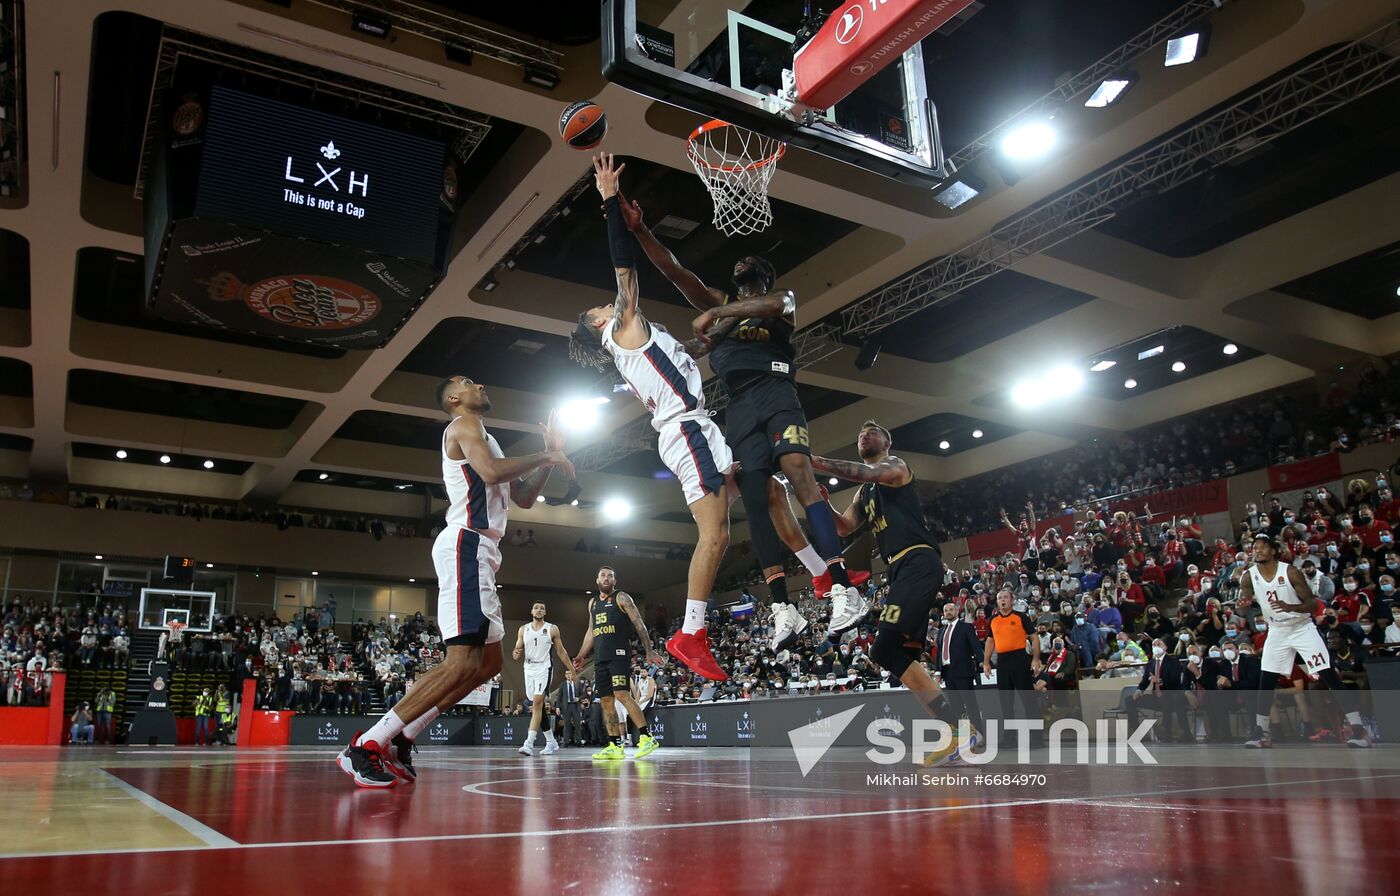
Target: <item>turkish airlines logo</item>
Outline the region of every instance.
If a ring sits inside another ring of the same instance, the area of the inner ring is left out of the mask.
[[[858,35],[863,19],[863,10],[861,4],[854,4],[842,13],[834,30],[835,39],[840,44],[844,45],[849,43]]]

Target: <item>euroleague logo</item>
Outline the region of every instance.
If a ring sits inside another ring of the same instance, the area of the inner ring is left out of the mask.
[[[302,329],[338,330],[361,326],[376,318],[381,309],[381,302],[374,293],[360,286],[340,279],[316,275],[294,275],[269,278],[250,285],[243,284],[231,274],[221,273],[210,280],[209,294],[215,301],[225,301],[236,298],[241,299],[250,310],[267,319],[282,325]]]
[[[844,45],[850,43],[859,33],[863,20],[863,12],[862,5],[858,3],[853,5],[843,12],[834,29],[834,37],[838,43]]]

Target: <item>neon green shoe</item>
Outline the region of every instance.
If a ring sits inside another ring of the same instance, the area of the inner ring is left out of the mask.
[[[622,747],[615,743],[610,742],[604,749],[593,754],[592,758],[596,760],[623,760],[627,758],[625,752]]]
[[[645,734],[640,739],[637,750],[633,758],[639,759],[644,757],[655,751],[660,745],[659,741],[649,734]]]

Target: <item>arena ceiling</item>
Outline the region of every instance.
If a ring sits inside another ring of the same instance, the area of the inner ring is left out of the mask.
[[[458,372],[487,383],[495,404],[488,423],[511,454],[537,449],[536,426],[554,401],[607,388],[607,381],[568,363],[565,337],[580,310],[612,299],[604,235],[591,188],[577,190],[588,161],[553,136],[562,106],[581,97],[602,103],[612,124],[607,148],[629,159],[627,188],[655,222],[669,213],[690,233],[669,242],[683,260],[716,282],[739,253],[764,252],[798,294],[801,323],[838,319],[841,309],[929,260],[957,251],[998,225],[1327,48],[1360,38],[1400,14],[1396,0],[1230,0],[1212,18],[1211,50],[1200,62],[1168,70],[1145,59],[1140,82],[1124,101],[1095,115],[1066,115],[1070,130],[1049,160],[1008,177],[954,215],[920,192],[792,151],[772,183],[777,221],[768,233],[734,244],[708,226],[708,199],[688,168],[676,130],[695,121],[602,81],[594,13],[531,14],[551,4],[517,4],[493,22],[563,53],[561,83],[552,91],[523,83],[520,68],[478,54],[469,67],[448,62],[439,43],[406,33],[389,42],[352,34],[346,2],[236,0],[69,0],[25,3],[26,193],[0,200],[0,477],[113,490],[132,488],[131,470],[171,454],[187,496],[410,515],[431,503],[438,471],[433,383]],[[1392,84],[1163,194],[1149,195],[1105,224],[1032,257],[891,328],[873,369],[855,370],[856,342],[802,372],[815,451],[845,454],[861,420],[874,417],[896,433],[900,452],[926,482],[949,482],[1308,377],[1356,358],[1400,351],[1400,117],[1400,91]],[[472,158],[453,260],[442,284],[382,349],[352,352],[233,336],[156,321],[142,314],[140,202],[133,195],[160,23],[491,115],[494,136]],[[952,152],[1179,5],[1167,0],[990,0],[955,33],[926,43],[930,86]],[[583,505],[554,500],[519,515],[520,522],[596,528],[601,497],[626,494],[640,510],[619,535],[682,543],[692,538],[678,490],[645,450],[582,475]],[[1005,400],[1012,381],[1062,362],[1086,366],[1110,356],[1121,361],[1075,399],[1026,412]],[[643,298],[652,318],[684,330],[691,316],[668,285],[644,269]],[[606,439],[642,409],[617,399],[591,439]],[[1138,363],[1137,350],[1164,341],[1164,355]],[[467,16],[482,4],[437,3]],[[679,17],[687,4],[659,3]]]

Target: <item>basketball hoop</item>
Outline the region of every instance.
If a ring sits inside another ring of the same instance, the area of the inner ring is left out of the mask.
[[[695,129],[688,138],[687,156],[708,190],[714,206],[713,224],[729,237],[761,232],[771,224],[772,216],[768,188],[777,164],[787,148],[785,142],[718,120],[712,120]]]

